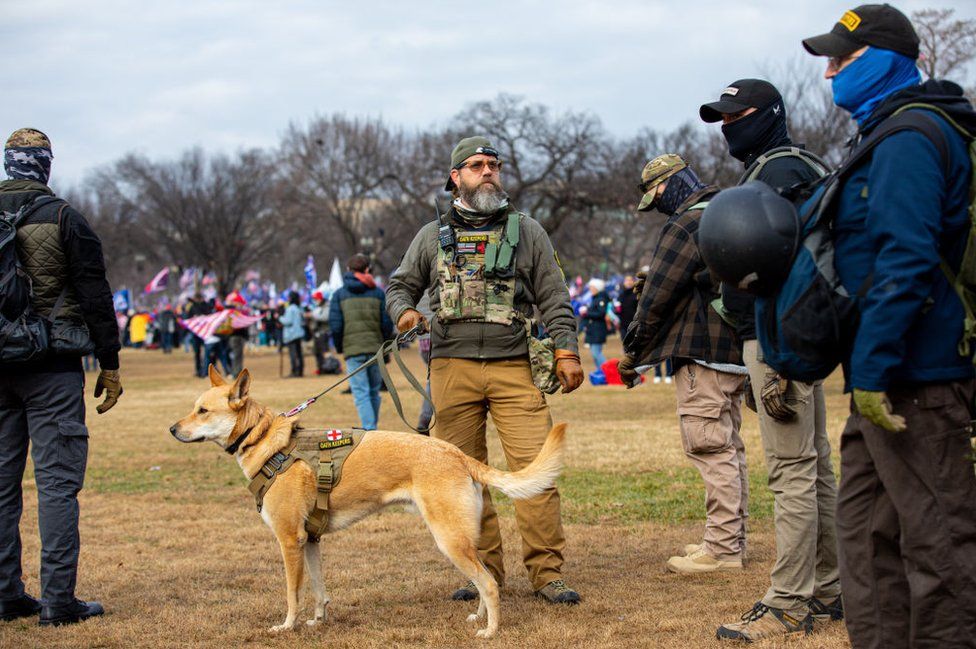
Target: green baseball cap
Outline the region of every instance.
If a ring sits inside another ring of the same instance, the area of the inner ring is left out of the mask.
[[[498,158],[499,154],[486,137],[480,136],[474,136],[465,138],[459,141],[452,151],[451,160],[451,170],[460,168],[467,159],[474,155],[482,154]],[[451,179],[449,174],[447,182],[445,186],[445,191],[451,191],[454,187],[454,183]]]
[[[637,208],[638,211],[646,211],[651,209],[654,203],[657,186],[682,169],[687,168],[687,164],[678,154],[668,153],[657,157],[646,163],[641,174],[641,182],[639,188],[643,192],[643,196]]]

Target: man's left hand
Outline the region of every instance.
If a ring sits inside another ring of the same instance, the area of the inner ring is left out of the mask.
[[[115,406],[119,398],[123,394],[123,389],[120,380],[120,375],[119,370],[106,370],[104,369],[100,371],[94,389],[94,394],[95,398],[100,398],[104,390],[106,396],[105,400],[96,407],[98,414],[102,414]]]
[[[618,372],[623,383],[629,388],[635,387],[639,382],[639,375],[634,368],[637,360],[632,356],[626,355],[618,361]]]
[[[853,392],[853,400],[859,413],[874,424],[890,432],[902,432],[907,429],[907,422],[903,417],[894,413],[890,402],[884,391],[869,391],[855,388]]]
[[[562,386],[562,393],[568,393],[573,391],[581,385],[584,377],[579,358],[575,356],[566,356],[556,359],[556,375]]]

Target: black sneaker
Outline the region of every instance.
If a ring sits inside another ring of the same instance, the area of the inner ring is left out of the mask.
[[[477,599],[479,596],[479,592],[473,581],[469,580],[465,585],[458,589],[452,594],[451,599],[455,601],[471,601]]]
[[[542,588],[535,592],[536,597],[540,597],[553,604],[560,604],[575,605],[581,602],[581,596],[574,590],[566,585],[563,579],[558,579],[550,582]]]
[[[721,640],[733,640],[749,643],[759,640],[796,634],[808,634],[812,632],[813,626],[813,616],[808,613],[802,618],[796,617],[783,610],[767,606],[761,602],[757,602],[751,610],[741,616],[740,621],[723,625],[717,629],[716,637]]]
[[[27,594],[23,594],[22,596],[14,600],[0,601],[0,621],[10,621],[21,618],[35,616],[40,612],[41,608],[40,602]]]
[[[808,604],[810,611],[816,622],[842,621],[844,617],[843,599],[839,596],[828,604],[814,597],[810,599]]]
[[[104,610],[100,602],[86,602],[76,599],[73,603],[63,606],[54,607],[50,606],[43,607],[40,614],[39,625],[44,626],[58,626],[80,622],[91,617],[104,615]]]

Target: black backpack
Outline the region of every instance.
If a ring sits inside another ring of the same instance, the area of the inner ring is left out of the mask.
[[[48,327],[45,319],[35,313],[32,307],[33,291],[31,279],[21,265],[16,250],[16,228],[31,214],[41,207],[59,199],[47,196],[41,196],[25,204],[15,212],[0,212],[0,362],[22,362],[41,358],[47,353],[49,345]],[[57,309],[52,312],[52,320]]]

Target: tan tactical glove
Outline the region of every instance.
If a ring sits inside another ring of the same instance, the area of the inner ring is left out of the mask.
[[[648,272],[643,269],[635,274],[636,281],[632,289],[633,293],[639,297],[642,293],[643,289],[645,285]]]
[[[556,349],[554,355],[556,366],[556,375],[562,386],[562,393],[568,393],[578,388],[583,382],[583,372],[578,355],[568,350]]]
[[[123,393],[123,389],[120,380],[120,374],[119,370],[108,370],[102,369],[96,381],[94,392],[94,396],[96,399],[101,397],[103,391],[107,394],[104,401],[96,407],[98,413],[103,414],[116,405],[119,398]]]
[[[407,309],[400,317],[397,322],[397,328],[398,332],[402,333],[414,328],[420,323],[424,323],[425,329],[429,329],[426,319],[420,312],[414,309]]]
[[[901,416],[893,413],[891,404],[885,392],[881,391],[868,391],[855,388],[853,392],[853,397],[856,408],[860,414],[876,425],[890,432],[901,432],[907,429],[906,420]]]
[[[636,359],[630,355],[626,355],[619,360],[617,369],[623,383],[627,385],[628,389],[634,387],[640,383],[640,376],[635,370]]]
[[[786,401],[791,381],[768,369],[764,378],[764,383],[760,392],[760,399],[767,414],[778,422],[788,422],[794,420],[797,413],[795,408]]]

